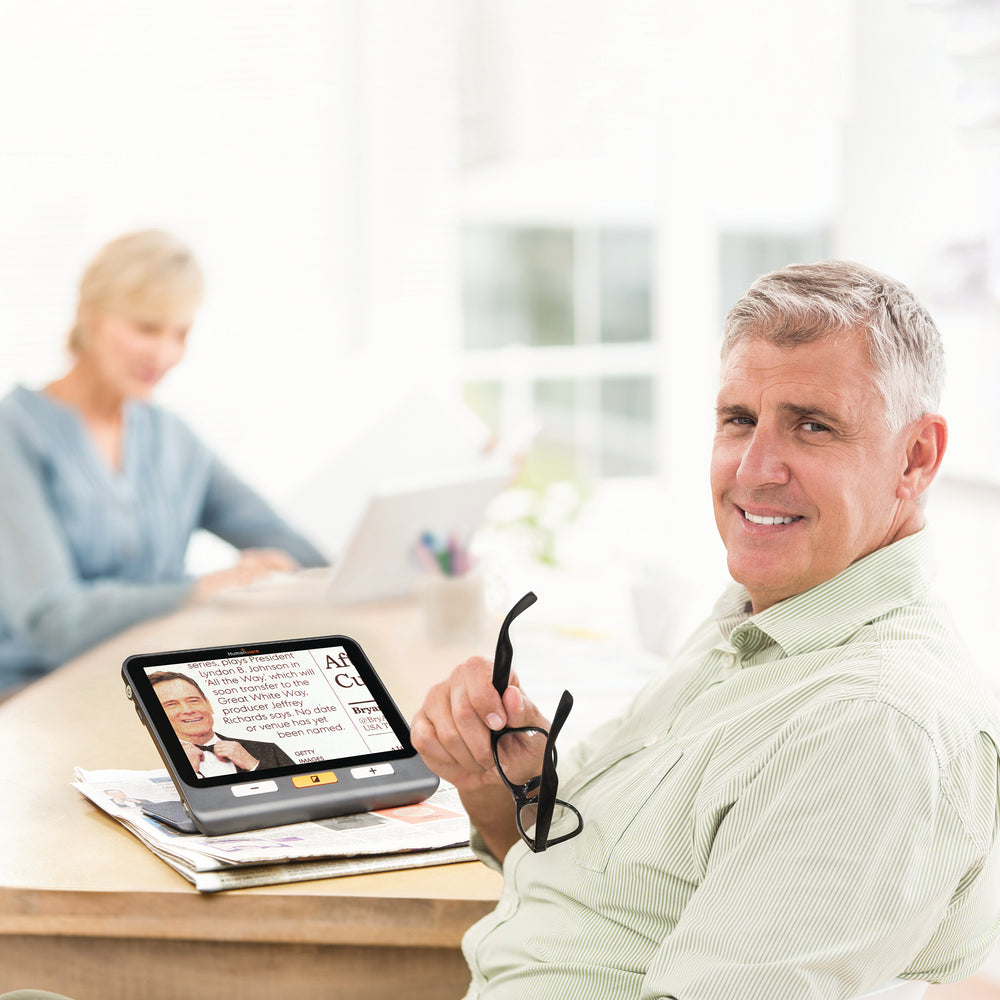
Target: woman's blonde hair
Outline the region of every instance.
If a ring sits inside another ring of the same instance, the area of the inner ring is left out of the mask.
[[[161,230],[149,229],[123,234],[105,245],[87,265],[80,282],[76,319],[68,340],[70,350],[77,354],[86,347],[87,321],[97,316],[115,313],[129,317],[157,320],[191,320],[205,293],[202,270],[189,247],[171,234]]]

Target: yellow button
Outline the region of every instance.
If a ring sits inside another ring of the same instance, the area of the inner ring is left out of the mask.
[[[292,776],[292,781],[294,786],[300,788],[318,785],[337,783],[337,775],[333,772],[323,772],[305,775],[296,775]]]

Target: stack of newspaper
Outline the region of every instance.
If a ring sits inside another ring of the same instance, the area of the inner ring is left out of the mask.
[[[182,833],[143,813],[143,804],[180,801],[167,771],[98,770],[89,771],[76,767],[74,785],[84,796],[131,831],[155,854],[203,892],[452,863],[471,860],[468,820],[454,787],[443,783],[433,796],[420,804],[221,836]]]

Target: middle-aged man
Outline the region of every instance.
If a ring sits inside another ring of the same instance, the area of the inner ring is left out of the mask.
[[[474,843],[485,862],[504,869],[504,887],[498,907],[468,932],[463,947],[472,975],[469,998],[675,998],[679,1000],[830,1000],[853,997],[895,976],[932,981],[962,980],[980,966],[1000,930],[1000,845],[998,841],[998,717],[993,699],[931,594],[923,498],[941,463],[947,435],[939,404],[943,367],[939,332],[907,288],[867,268],[841,261],[789,267],[759,279],[730,312],[726,325],[711,474],[715,514],[734,582],[681,650],[669,674],[651,684],[626,712],[558,759],[559,797],[579,809],[584,824],[577,835],[535,854],[518,837],[510,793],[495,769],[490,735],[505,726],[549,726],[513,676],[502,696],[492,687],[490,662],[474,657],[431,690],[413,722],[412,741],[434,771],[457,786],[474,825]],[[524,777],[545,770],[535,756],[509,765]]]
[[[291,758],[274,743],[222,737],[214,731],[214,712],[205,694],[195,680],[181,673],[172,671],[157,671],[149,675],[150,682],[198,778],[293,765]]]

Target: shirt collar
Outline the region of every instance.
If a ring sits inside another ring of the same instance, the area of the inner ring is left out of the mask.
[[[760,646],[760,632],[781,646],[787,656],[842,644],[863,625],[897,608],[911,604],[925,596],[930,586],[932,574],[926,530],[922,530],[874,552],[852,564],[835,577],[809,590],[780,602],[756,615],[751,614],[749,593],[742,585],[732,583],[715,605],[715,618],[722,636],[736,646]]]

